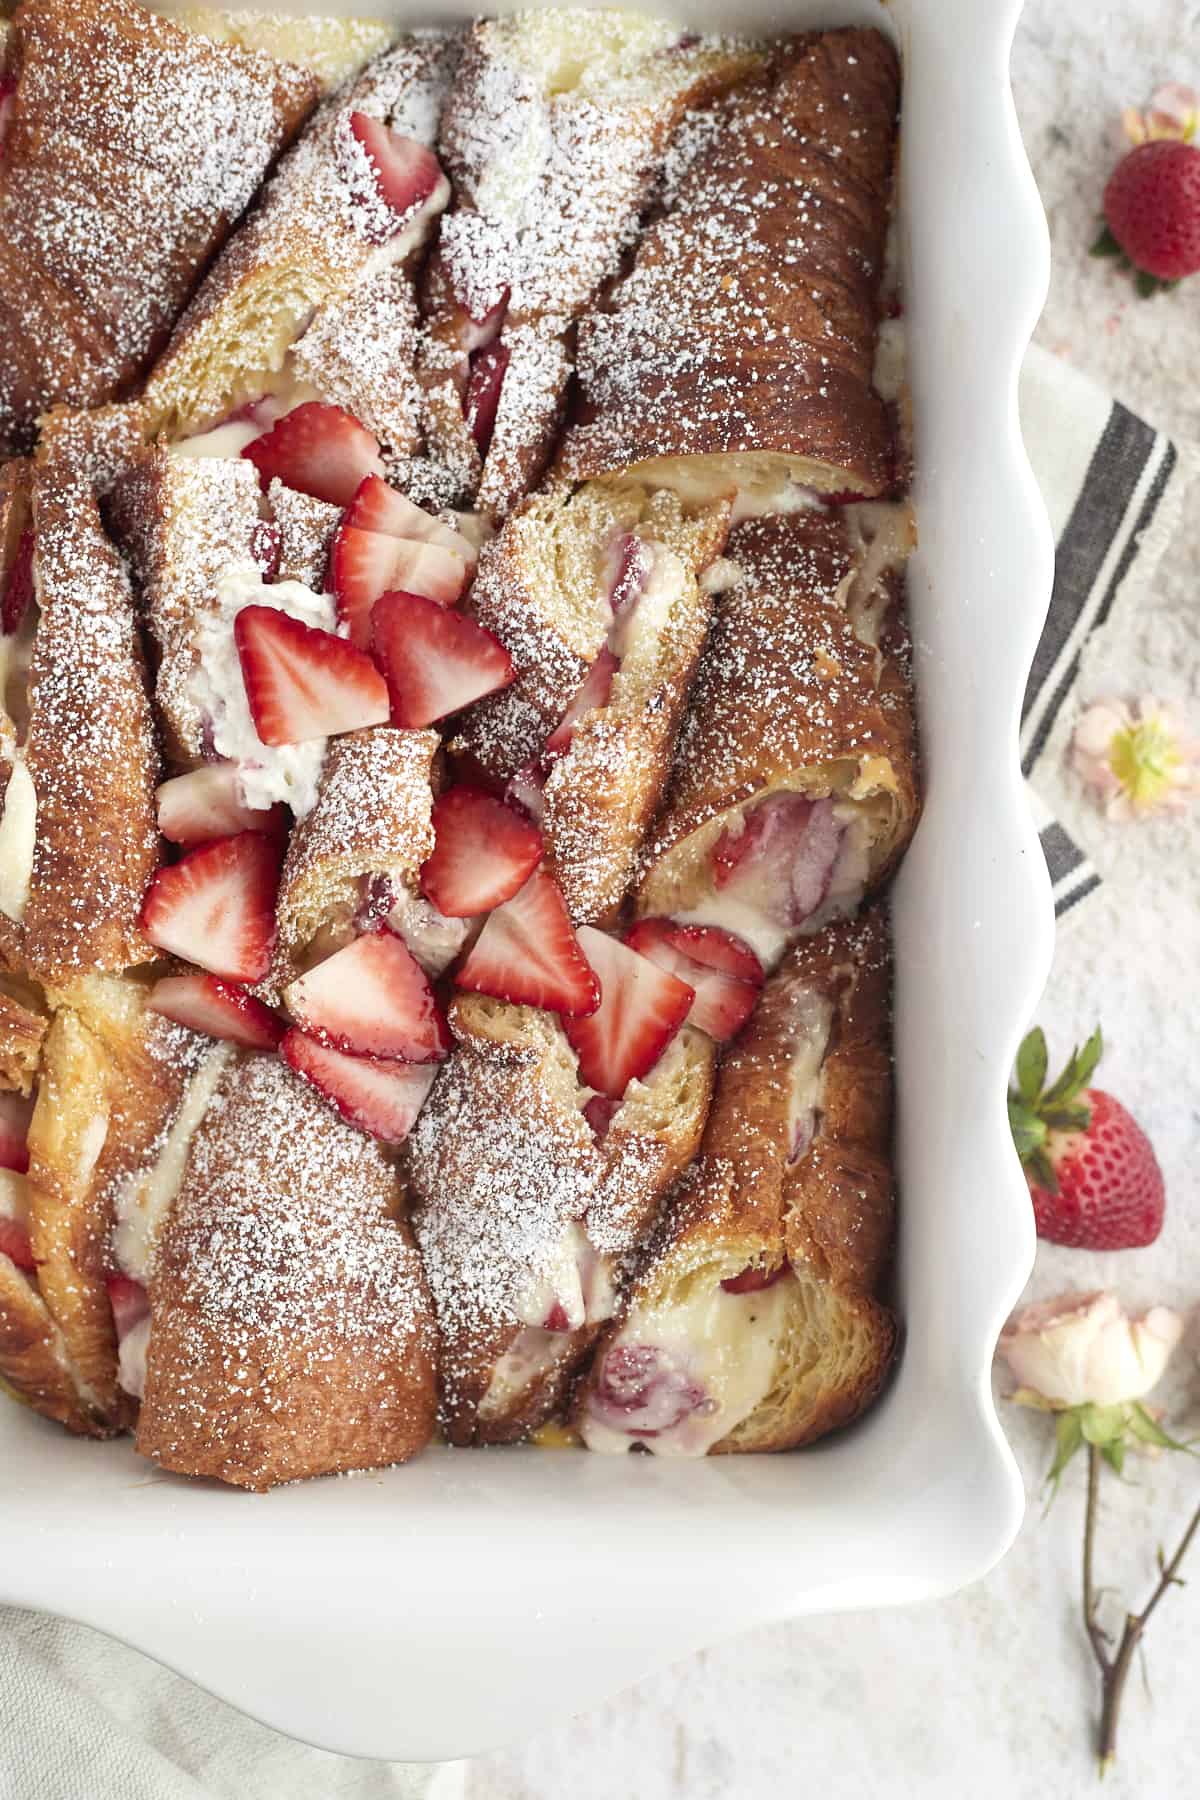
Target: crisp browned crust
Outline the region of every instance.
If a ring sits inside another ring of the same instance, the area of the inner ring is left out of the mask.
[[[430,1280],[441,1343],[441,1414],[447,1435],[454,1444],[510,1442],[540,1425],[555,1410],[597,1335],[595,1324],[566,1333],[554,1364],[536,1384],[481,1417],[480,1408],[498,1363],[523,1329],[516,1310],[532,1284],[549,1276],[555,1251],[573,1220],[582,1223],[595,1250],[625,1260],[654,1222],[662,1195],[695,1152],[711,1092],[713,1053],[710,1041],[695,1031],[682,1034],[645,1083],[634,1084],[600,1144],[583,1116],[573,1054],[557,1022],[549,1014],[462,995],[451,1006],[450,1023],[460,1046],[439,1075],[402,1155],[414,1209],[414,1229]]]
[[[636,467],[649,479],[669,476],[663,459],[740,456],[759,463],[772,457],[802,464],[803,478],[820,487],[879,493],[891,480],[891,435],[886,410],[872,385],[877,300],[888,217],[898,83],[896,54],[885,38],[870,29],[824,32],[797,40],[771,82],[750,86],[735,100],[725,130],[699,151],[664,212],[641,237],[631,272],[581,325],[578,344],[579,410],[560,452],[559,467],[575,479]]]
[[[395,1172],[379,1145],[349,1126],[277,1059],[257,1057],[229,1072],[193,1142],[188,1170],[158,1252],[145,1392],[137,1433],[137,1449],[175,1472],[212,1477],[257,1491],[300,1477],[400,1463],[416,1453],[432,1435],[436,1400],[433,1341],[426,1283],[402,1212]]]
[[[0,1255],[0,1388],[7,1388],[12,1396],[28,1403],[33,1409],[79,1435],[106,1436],[105,1429],[82,1398],[67,1365],[62,1338],[34,1283],[22,1274],[8,1258]]]
[[[847,524],[840,513],[816,509],[749,520],[734,528],[725,550],[740,575],[717,599],[713,627],[694,682],[665,801],[644,848],[638,909],[642,914],[679,911],[682,891],[732,808],[774,789],[792,786],[815,793],[835,792],[870,809],[874,824],[869,880],[875,887],[887,877],[914,832],[919,809],[911,689],[899,647],[903,626],[889,624],[879,644],[861,636],[845,594],[855,565]],[[896,612],[897,585],[891,586],[891,611]]]
[[[15,1091],[27,1097],[32,1091],[43,1043],[50,1021],[42,1006],[36,988],[0,974],[0,1089]]]
[[[153,800],[159,762],[128,575],[103,530],[92,490],[47,471],[37,473],[34,499],[35,561],[40,607],[29,685],[29,722],[24,751],[37,802],[37,826],[31,880],[22,925],[0,920],[0,958],[9,968],[55,979],[88,969],[118,970],[155,955],[140,931],[139,916],[145,890],[160,858]]]
[[[38,415],[56,401],[84,407],[129,391],[154,357],[205,267],[251,199],[264,173],[315,101],[319,85],[307,71],[197,37],[125,0],[25,0],[13,21],[9,65],[16,82],[0,174],[0,452],[29,448]]]

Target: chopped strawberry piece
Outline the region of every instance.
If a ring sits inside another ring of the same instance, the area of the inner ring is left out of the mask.
[[[567,1312],[561,1301],[556,1300],[547,1313],[541,1328],[551,1332],[569,1332],[572,1328]]]
[[[147,937],[156,947],[234,982],[257,982],[268,973],[276,932],[275,903],[281,857],[281,845],[261,833],[248,831],[209,843],[188,853],[176,864],[159,869],[150,883],[140,918]]]
[[[29,1168],[28,1131],[35,1101],[8,1091],[1,1091],[0,1096],[0,1168],[25,1173]]]
[[[861,502],[871,498],[868,494],[855,490],[846,489],[828,493],[823,493],[819,496],[826,507],[838,507]]]
[[[834,815],[832,799],[813,801],[795,792],[779,792],[747,811],[741,832],[723,831],[712,850],[715,887],[757,908],[773,921],[788,928],[802,924],[825,898],[844,835]]]
[[[539,761],[530,761],[515,773],[503,789],[503,797],[506,802],[524,812],[533,823],[539,826],[543,823],[546,809],[544,794],[547,772]]]
[[[620,620],[632,610],[641,596],[653,568],[653,552],[649,545],[635,533],[622,533],[610,548],[611,568],[609,591],[609,602],[615,619]]]
[[[692,988],[635,951],[594,927],[580,927],[578,941],[600,984],[601,1006],[586,1018],[563,1018],[564,1029],[577,1054],[580,1080],[612,1099],[620,1099],[631,1081],[643,1077],[655,1065],[688,1016],[695,995]]]
[[[575,1017],[594,1012],[600,1001],[599,986],[570,923],[565,902],[556,884],[544,871],[537,870],[513,898],[491,913],[455,980],[458,986],[517,1004],[527,1004]]]
[[[36,1267],[27,1226],[14,1219],[0,1214],[0,1256],[7,1256],[19,1270],[32,1273]]]
[[[470,619],[413,593],[388,592],[377,601],[371,616],[372,645],[387,678],[395,724],[420,729],[511,683],[515,676],[512,660],[499,639]]]
[[[423,1105],[436,1074],[436,1065],[387,1061],[349,1055],[332,1048],[298,1030],[290,1030],[284,1039],[280,1050],[288,1065],[327,1099],[348,1122],[384,1142],[398,1144],[407,1136]]]
[[[416,140],[391,129],[374,117],[355,110],[350,117],[350,130],[372,164],[377,190],[395,216],[398,231],[411,214],[435,196],[446,180],[434,153]]]
[[[346,522],[339,529],[333,543],[330,568],[340,619],[349,624],[351,641],[362,649],[370,643],[370,615],[375,604],[384,592],[412,593],[449,608],[459,599],[468,578],[468,564],[459,553],[440,544],[393,536],[383,532],[363,530]]]
[[[273,583],[278,577],[282,554],[282,532],[280,526],[272,521],[260,520],[252,529],[250,537],[250,556],[259,567],[264,582]]]
[[[496,341],[472,355],[464,403],[464,414],[468,428],[481,454],[486,455],[494,431],[503,383],[510,358],[508,347]]]
[[[719,928],[707,926],[683,926],[665,918],[649,918],[637,922],[626,934],[625,943],[694,988],[696,996],[687,1021],[719,1042],[725,1042],[739,1031],[754,1008],[765,975],[756,953],[739,938]]]
[[[653,1438],[674,1428],[693,1413],[711,1403],[710,1396],[668,1352],[650,1344],[624,1344],[618,1339],[597,1366],[595,1383],[589,1398],[589,1411],[637,1438]]]
[[[578,691],[570,703],[559,724],[545,743],[544,755],[552,760],[564,754],[569,748],[580,720],[590,712],[608,704],[614,677],[620,665],[617,657],[606,647],[600,651]]]
[[[14,635],[19,629],[34,595],[33,571],[34,535],[31,528],[26,527],[21,533],[10,567],[0,603],[0,630],[5,635]]]
[[[276,1049],[286,1029],[270,1008],[242,988],[210,975],[167,976],[156,983],[147,1002],[149,1009],[196,1032],[237,1044],[249,1049],[269,1051]]]
[[[459,785],[442,794],[433,805],[432,819],[436,847],[422,867],[419,877],[423,893],[444,916],[459,918],[489,912],[514,896],[527,880],[543,856],[542,835],[533,824],[499,800],[479,789]]]
[[[270,430],[247,445],[241,453],[256,466],[264,491],[275,476],[290,488],[335,505],[348,506],[367,474],[384,474],[377,439],[343,409],[320,402],[305,402],[284,415]]]
[[[157,790],[158,827],[162,835],[179,846],[190,847],[245,830],[256,830],[274,838],[287,836],[288,810],[281,802],[264,811],[247,806],[240,797],[240,778],[237,766],[229,761],[209,764],[161,784]]]
[[[377,476],[371,474],[361,484],[345,517],[344,524],[353,529],[381,534],[392,538],[432,544],[458,555],[472,569],[477,559],[477,550],[471,540],[452,526],[422,508]]]
[[[350,1054],[420,1062],[442,1059],[451,1047],[445,1017],[425,974],[400,937],[383,927],[357,938],[290,984],[283,995],[290,1013],[307,1034]]]
[[[768,1269],[760,1265],[751,1265],[737,1275],[723,1280],[720,1284],[723,1291],[733,1294],[742,1294],[763,1291],[774,1285],[790,1271],[790,1265],[786,1259],[773,1269]]]
[[[275,746],[293,744],[386,722],[391,712],[386,683],[369,656],[346,641],[271,607],[251,605],[243,608],[235,618],[234,633],[249,707],[258,735],[264,744]]]
[[[147,1290],[141,1283],[123,1274],[113,1273],[106,1278],[106,1286],[118,1342],[122,1340],[139,1324],[150,1315],[150,1302]]]
[[[583,1112],[598,1141],[602,1141],[606,1136],[616,1113],[622,1102],[597,1093],[584,1105]]]

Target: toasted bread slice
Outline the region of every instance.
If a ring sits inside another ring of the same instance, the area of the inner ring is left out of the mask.
[[[729,507],[719,502],[690,513],[672,495],[633,484],[590,483],[574,492],[558,483],[526,501],[482,553],[471,603],[476,616],[509,647],[518,671],[514,684],[471,709],[451,747],[468,755],[501,784],[524,772],[542,792],[541,820],[548,861],[577,923],[611,920],[629,886],[640,844],[663,792],[680,717],[705,639],[713,602],[700,577],[721,550]],[[568,746],[547,754],[546,746],[599,656],[616,652],[617,665],[606,697],[576,718]]]
[[[591,1091],[578,1082],[575,1056],[553,1015],[476,996],[458,996],[449,1015],[459,1047],[439,1076],[403,1151],[403,1165],[413,1200],[415,1233],[429,1275],[441,1342],[441,1410],[445,1431],[454,1444],[509,1442],[539,1427],[559,1405],[613,1304],[625,1261],[653,1224],[662,1195],[695,1152],[709,1104],[714,1056],[710,1040],[686,1027],[643,1082],[633,1082],[600,1142],[582,1112]]]
[[[180,1193],[160,1244],[151,1288],[152,1316],[137,1448],[169,1470],[214,1478],[258,1491],[298,1477],[404,1462],[429,1441],[435,1413],[434,1341],[425,1279],[403,1214],[395,1171],[379,1144],[346,1123],[277,1058],[253,1057],[231,1067],[194,1139]]]
[[[758,1009],[723,1063],[699,1159],[681,1182],[619,1324],[599,1351],[580,1398],[577,1421],[587,1446],[610,1453],[641,1444],[656,1454],[684,1456],[792,1448],[850,1421],[877,1393],[891,1361],[897,1331],[891,1314],[874,1296],[889,1256],[893,1216],[889,1153],[891,1101],[886,921],[877,908],[856,923],[842,922],[796,945],[765,989]]]
[[[303,67],[316,77],[323,93],[331,92],[360,72],[363,66],[388,48],[396,36],[395,26],[379,18],[304,17],[189,6],[174,14],[177,23],[216,43],[229,44]]]
[[[5,1256],[0,1254],[0,1388],[78,1435],[106,1436],[105,1427],[80,1388],[60,1332],[39,1293],[36,1282],[21,1271]]]

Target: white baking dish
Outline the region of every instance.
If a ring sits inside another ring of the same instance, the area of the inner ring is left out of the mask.
[[[331,1749],[394,1759],[457,1756],[521,1736],[693,1648],[771,1618],[930,1599],[977,1578],[1005,1552],[1022,1516],[1022,1486],[994,1413],[988,1376],[995,1337],[1030,1268],[1034,1239],[1028,1199],[1009,1141],[1003,1100],[1008,1065],[1047,971],[1053,931],[1047,877],[1017,771],[1017,709],[1051,588],[1051,534],[1019,440],[1016,375],[1048,281],[1047,232],[1015,125],[1006,69],[1019,0],[795,0],[783,6],[702,1],[685,9],[689,24],[750,30],[871,22],[896,35],[905,55],[903,194],[907,311],[919,452],[916,498],[922,543],[909,577],[926,780],[926,814],[895,889],[901,1210],[898,1299],[907,1326],[903,1357],[889,1393],[856,1430],[804,1454],[700,1463],[518,1451],[434,1452],[387,1475],[303,1485],[259,1497],[156,1475],[125,1443],[83,1445],[13,1405],[0,1406],[1,1600],[81,1619],[139,1647],[275,1727]],[[468,4],[412,9],[420,21],[453,22],[476,10]]]

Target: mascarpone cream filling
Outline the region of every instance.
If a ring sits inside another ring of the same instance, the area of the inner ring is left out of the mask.
[[[37,828],[37,800],[33,782],[22,751],[16,751],[13,756],[0,819],[0,911],[17,924],[23,921],[31,885]]]
[[[113,1240],[114,1256],[122,1273],[146,1286],[151,1278],[158,1238],[181,1184],[192,1139],[207,1110],[220,1079],[235,1054],[231,1045],[214,1045],[187,1084],[174,1119],[162,1140],[154,1161],[122,1178],[113,1197],[116,1222]]]

